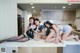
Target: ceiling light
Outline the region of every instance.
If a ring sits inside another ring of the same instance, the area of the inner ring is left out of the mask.
[[[30,5],[33,5],[33,3],[30,3]]]
[[[68,5],[72,5],[70,2]]]
[[[35,10],[32,12],[37,12]]]
[[[33,5],[32,8],[35,8]]]
[[[61,8],[65,9],[67,7],[64,6]]]

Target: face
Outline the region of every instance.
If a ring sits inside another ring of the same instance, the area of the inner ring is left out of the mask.
[[[50,28],[49,27],[49,24],[46,24],[45,22],[46,27]]]
[[[35,22],[33,21],[35,20],[31,19],[30,18],[29,23],[33,24]]]
[[[39,21],[35,21],[35,24],[38,25],[40,24]]]

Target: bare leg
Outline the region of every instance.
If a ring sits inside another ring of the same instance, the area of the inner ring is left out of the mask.
[[[79,40],[78,35],[73,35],[73,34],[69,36],[65,39],[67,40],[75,38],[77,41]]]
[[[20,35],[18,38],[17,36],[9,38],[4,40],[4,43],[6,41],[11,42],[15,42],[13,41],[17,42],[16,41],[20,42],[24,42],[29,40],[28,39],[26,36],[24,39],[24,35]]]
[[[66,40],[66,39],[69,35],[71,32],[71,31],[66,33],[62,33],[61,37],[62,35],[62,40]]]
[[[35,38],[37,38],[41,39],[41,35],[37,34],[36,33]]]
[[[24,35],[21,35],[16,39],[20,39],[24,37]]]
[[[7,39],[7,41],[12,41],[20,39],[24,37],[24,35],[20,35],[18,38],[18,36],[12,37]]]
[[[54,40],[52,39],[53,40],[49,40],[54,37],[55,33],[54,30],[51,30],[50,34],[47,36],[45,41],[48,42],[50,41],[48,40],[52,41]]]
[[[42,35],[41,39],[46,39],[46,36],[44,35]]]
[[[22,42],[28,41],[28,38],[23,38],[15,41]]]
[[[61,36],[62,40],[67,40],[74,39],[74,38],[78,41],[79,40],[78,35],[73,35],[75,34],[70,35],[71,33],[71,31],[70,31],[66,33],[62,33]]]
[[[62,41],[61,36],[58,36],[58,39],[61,43]]]
[[[62,31],[59,31],[59,36],[56,36],[55,38],[55,42],[53,43],[58,44],[59,42],[63,42],[62,41],[61,37]]]
[[[45,42],[54,42],[55,40],[55,38],[52,38],[47,41]]]

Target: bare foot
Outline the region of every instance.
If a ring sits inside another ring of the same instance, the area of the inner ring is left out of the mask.
[[[58,41],[53,42],[56,44],[57,44],[60,42]]]
[[[77,41],[80,42],[80,40]]]
[[[74,35],[76,36],[75,39],[77,41],[79,41],[79,39],[78,35]]]

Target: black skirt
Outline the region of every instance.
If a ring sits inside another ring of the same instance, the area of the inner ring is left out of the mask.
[[[28,37],[29,37],[33,39],[34,37],[34,31],[31,29],[29,29],[26,33]]]

